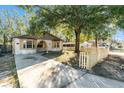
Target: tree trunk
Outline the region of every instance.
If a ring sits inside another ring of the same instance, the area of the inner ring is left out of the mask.
[[[96,34],[95,41],[95,47],[98,48],[98,36]]]
[[[96,56],[97,56],[96,60],[98,61],[99,57],[99,53],[98,50],[99,52],[98,47],[98,36],[96,34],[95,40],[96,52]]]
[[[12,37],[10,41],[11,45],[11,53],[13,53],[13,48],[12,41]]]
[[[3,37],[3,41],[4,39],[3,44],[3,48],[4,48],[3,52],[7,52],[6,50],[7,48],[6,47],[6,43],[7,39],[6,41],[6,35],[4,33]]]
[[[81,31],[79,30],[75,30],[76,39],[75,42],[75,54],[76,52],[79,57],[80,49],[80,35]]]

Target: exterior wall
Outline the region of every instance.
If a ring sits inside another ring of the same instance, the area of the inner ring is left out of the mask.
[[[22,43],[23,40],[22,39],[14,38],[13,41],[13,53],[16,54],[32,54],[36,53],[36,48],[30,49],[31,48],[27,49],[22,48],[23,44]],[[25,40],[26,40],[26,39],[25,38]]]
[[[62,49],[62,42],[61,40],[59,44],[61,45],[60,46],[59,48],[53,48],[52,45],[52,41],[50,40],[43,40],[47,43],[48,49],[48,51],[61,51]]]
[[[63,41],[60,41],[60,50],[64,49],[63,48]]]
[[[37,46],[39,42],[39,41],[43,41],[39,39],[40,40],[34,40],[35,42],[34,41],[35,48],[31,49],[33,48],[23,48],[23,41],[28,39],[23,39],[13,38],[13,54],[33,54],[37,52]],[[63,47],[62,48],[62,43],[64,42],[60,41],[60,47],[58,48],[53,48],[52,45],[52,41],[50,40],[42,40],[46,42],[47,46],[47,50],[50,51],[61,51]],[[46,51],[45,49],[44,51]]]

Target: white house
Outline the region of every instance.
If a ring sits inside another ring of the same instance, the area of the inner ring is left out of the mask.
[[[86,41],[80,44],[81,49],[82,48],[85,47],[83,48],[88,48],[92,47],[92,43],[90,43]]]
[[[14,37],[13,38],[13,43],[12,41],[13,45],[13,54],[31,54],[44,51],[48,52],[49,51],[60,51],[62,50],[63,40],[57,37],[56,37],[49,33],[45,32],[44,32],[41,37],[37,37],[29,35],[25,35]]]

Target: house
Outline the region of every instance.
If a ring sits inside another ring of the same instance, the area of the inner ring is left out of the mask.
[[[75,47],[75,43],[73,42],[63,42],[63,47]]]
[[[75,42],[63,42],[63,49],[66,50],[74,50],[75,48]],[[92,47],[94,42],[90,41],[86,41],[80,44],[80,48],[88,48]]]
[[[124,42],[123,41],[119,41],[117,44],[117,48],[124,49]]]
[[[91,43],[86,41],[80,44],[81,49],[82,48],[87,48],[92,47],[93,43]]]
[[[29,35],[25,35],[14,37],[13,38],[12,44],[13,46],[13,54],[31,54],[38,53],[44,51],[48,52],[49,51],[60,51],[62,50],[63,40],[55,36],[54,36],[51,34],[47,32],[45,32],[41,35],[43,36],[38,37]]]

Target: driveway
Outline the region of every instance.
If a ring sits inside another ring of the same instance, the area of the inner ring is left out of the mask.
[[[42,56],[38,54],[33,54],[35,55],[16,55],[15,58],[17,71],[19,79],[20,85],[22,87],[39,88],[51,88],[66,87],[70,88],[74,87],[88,87],[86,88],[95,87],[95,88],[102,87],[116,87],[121,88],[119,87],[124,87],[124,82],[113,80],[98,76],[90,74],[84,71],[77,70],[69,66],[63,64],[59,62],[52,60],[54,59],[49,59]]]

